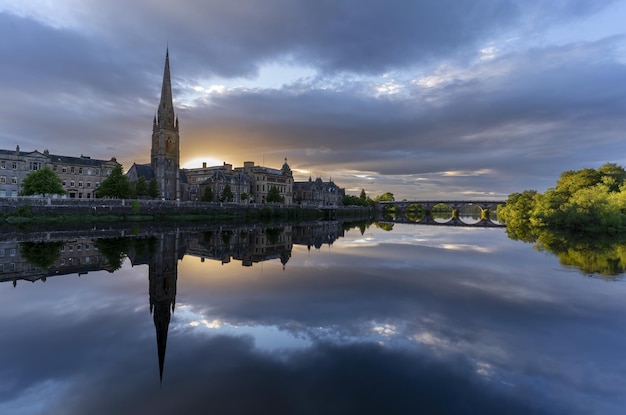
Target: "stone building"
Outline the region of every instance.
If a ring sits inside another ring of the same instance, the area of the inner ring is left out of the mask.
[[[158,109],[153,121],[153,128],[151,154],[151,166],[153,174],[157,182],[161,197],[165,199],[180,199],[180,175],[179,171],[180,159],[180,143],[178,118],[174,112],[170,78],[169,55],[168,49],[166,55],[164,72],[162,86],[161,98]]]
[[[62,182],[62,186],[66,190],[68,198],[89,199],[97,197],[95,193],[101,182],[107,178],[113,169],[119,164],[115,158],[108,160],[102,160],[92,159],[87,156],[74,157],[58,155],[50,155],[47,150],[43,153],[48,157],[51,168],[58,175]]]
[[[21,184],[28,174],[44,167],[50,167],[61,178],[63,189],[68,193],[63,197],[72,198],[95,198],[95,191],[99,185],[110,173],[114,167],[118,164],[115,158],[108,160],[93,159],[83,155],[76,157],[56,155],[50,154],[47,149],[42,153],[36,150],[31,152],[21,152],[18,145],[15,151],[7,150],[0,150],[0,197],[17,197],[21,190]]]
[[[224,163],[223,166],[215,166],[207,167],[204,162],[202,168],[186,169],[182,170],[185,180],[183,195],[183,199],[188,200],[202,200],[204,194],[207,188],[211,189],[214,196],[213,201],[224,201],[222,196],[227,184],[230,188],[233,196],[232,202],[239,203],[248,203],[250,199],[250,180],[248,176],[238,171],[234,171],[231,164]]]
[[[292,204],[293,198],[293,177],[292,172],[287,162],[286,158],[281,170],[260,166],[255,166],[254,162],[250,161],[244,162],[244,166],[233,169],[237,172],[242,172],[250,178],[250,185],[251,203],[265,204],[268,193],[272,187],[276,187],[283,201],[282,203],[288,205]]]
[[[325,183],[321,178],[317,178],[314,182],[310,176],[309,180],[304,182],[295,182],[293,187],[294,199],[294,203],[303,206],[337,206],[341,205],[345,194],[345,189],[339,187],[331,180]]]
[[[179,123],[178,118],[174,113],[169,60],[169,50],[166,50],[165,62],[160,101],[153,122],[150,164],[133,164],[126,174],[131,183],[136,183],[140,176],[148,182],[152,179],[156,180],[160,198],[166,200],[175,200],[186,199],[184,196],[186,180],[181,174],[180,165],[180,146]]]

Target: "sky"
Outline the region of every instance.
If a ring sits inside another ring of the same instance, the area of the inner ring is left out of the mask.
[[[240,167],[245,160],[279,169],[286,157],[297,180],[331,179],[351,194],[392,192],[397,199],[504,199],[512,192],[553,187],[561,172],[612,163],[626,165],[626,2],[607,0],[423,0],[317,0],[242,0],[235,2],[211,0],[108,0],[0,0],[0,149],[47,150],[54,154],[109,159],[114,156],[127,169],[134,163],[149,163],[152,122],[159,100],[166,48],[169,49],[175,110],[179,117],[181,166],[189,168],[227,163]]]

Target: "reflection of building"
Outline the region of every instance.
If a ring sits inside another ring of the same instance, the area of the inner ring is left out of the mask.
[[[184,247],[179,254],[179,250],[182,246],[178,233],[165,233],[156,238],[155,252],[150,255],[149,264],[149,290],[150,308],[156,331],[160,378],[162,382],[168,331],[171,315],[175,308],[178,262],[184,253]]]
[[[108,262],[107,258],[101,254],[95,244],[95,238],[79,237],[59,242],[57,258],[46,269],[42,269],[31,263],[22,254],[25,245],[31,242],[0,241],[0,281],[11,281],[15,282],[19,280],[33,281],[40,280],[45,281],[47,277],[74,274],[82,275],[91,272],[101,270],[113,271]]]
[[[320,248],[325,244],[331,245],[336,240],[341,237],[344,237],[345,233],[341,223],[337,222],[321,222],[310,225],[297,226],[293,228],[293,243],[299,245],[306,245],[309,250],[312,246],[318,249]]]
[[[284,267],[290,258],[293,245],[292,240],[292,226],[286,226],[277,228],[251,227],[242,227],[201,232],[196,238],[190,237],[187,242],[187,254],[205,259],[219,260],[223,263],[229,263],[232,259],[241,261],[243,266],[251,266],[256,263],[279,258]]]

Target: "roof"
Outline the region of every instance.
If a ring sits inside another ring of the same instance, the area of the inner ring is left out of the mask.
[[[131,167],[131,169],[135,169],[136,170],[137,178],[142,177],[147,180],[151,180],[154,176],[154,174],[150,164],[140,164],[134,163]]]
[[[77,157],[57,155],[49,154],[48,157],[52,163],[78,164],[79,165],[100,167],[102,163],[110,162],[118,162],[114,159],[107,160],[93,159],[85,156]]]

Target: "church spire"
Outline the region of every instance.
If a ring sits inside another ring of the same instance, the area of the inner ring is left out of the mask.
[[[174,121],[174,113],[172,93],[169,60],[169,48],[167,48],[162,86],[161,98],[158,110],[158,119],[161,126],[167,128],[174,129],[175,126]]]

